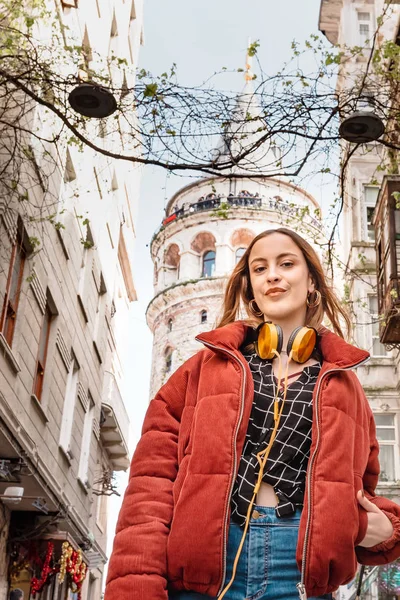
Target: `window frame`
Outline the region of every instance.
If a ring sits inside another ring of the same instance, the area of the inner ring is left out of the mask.
[[[85,412],[80,453],[78,472],[78,478],[85,488],[88,488],[91,484],[89,480],[90,463],[93,427],[93,422],[95,415],[95,411],[96,405],[89,388],[87,392],[88,400],[87,410]]]
[[[4,297],[0,325],[0,331],[11,349],[15,330],[23,276],[27,253],[24,247],[22,237],[18,234],[15,242],[12,247],[7,280],[6,289]],[[16,288],[13,304],[10,298],[10,292],[13,286],[14,276],[14,269],[18,253],[20,262],[16,279]]]
[[[202,266],[201,277],[213,277],[215,272],[216,258],[216,254],[215,250],[207,250],[203,253],[202,258]],[[210,270],[210,274],[206,274],[206,268],[205,270],[206,264],[211,264],[213,265],[211,269]],[[213,258],[212,259],[208,259],[206,258],[208,254],[213,254]]]
[[[43,387],[46,371],[46,367],[49,341],[54,315],[52,312],[48,302],[46,302],[45,312],[43,316],[39,339],[37,358],[36,360],[35,375],[33,385],[33,394],[39,402],[41,401],[43,392]],[[41,348],[44,341],[43,352],[43,357],[40,356]],[[47,328],[43,327],[47,322]],[[43,337],[45,331],[45,339]]]
[[[368,294],[367,297],[368,308],[369,322],[368,331],[369,343],[367,344],[367,348],[370,344],[371,352],[370,351],[371,357],[378,358],[386,358],[389,354],[384,345],[380,343],[379,329],[379,320],[378,322],[379,313],[371,312],[371,299],[375,298],[378,305],[378,298],[377,294]],[[385,354],[374,354],[374,339],[379,340],[379,345],[385,349]],[[376,334],[374,334],[374,327],[378,328]],[[379,307],[377,306],[377,307],[379,311]]]
[[[373,18],[372,11],[363,10],[357,9],[357,35],[359,44],[361,47],[366,49],[371,47],[371,35],[373,35],[372,30]],[[365,31],[364,34],[361,30],[362,27],[368,27],[368,36]],[[368,15],[368,18],[365,16]]]
[[[173,355],[173,349],[168,347],[165,352],[164,357],[165,355],[165,374],[167,374],[171,373],[172,369]]]
[[[70,354],[71,360],[69,370],[67,375],[67,379],[64,397],[64,401],[62,411],[62,418],[60,427],[59,444],[65,454],[71,455],[71,443],[72,431],[75,413],[76,401],[78,394],[78,388],[80,366],[72,348]]]
[[[235,249],[235,264],[236,266],[248,248],[241,246]],[[238,252],[240,251],[243,250],[243,253],[239,256],[238,257]]]
[[[364,233],[366,237],[369,242],[375,242],[375,231],[373,228],[373,238],[370,234],[372,230],[369,228],[369,224],[373,225],[368,218],[368,209],[371,208],[375,211],[378,196],[379,192],[379,186],[374,186],[366,184],[363,184],[363,194],[364,216],[365,222],[364,229]],[[374,202],[370,199],[367,198],[367,190],[376,190],[376,197]]]
[[[385,483],[392,484],[400,479],[400,458],[398,450],[399,446],[398,426],[398,422],[397,413],[393,411],[380,411],[378,412],[373,412],[374,416],[376,431],[376,437],[378,441],[380,447],[385,446],[391,446],[393,449],[394,480],[390,479],[386,481],[379,481],[379,484]],[[380,440],[378,434],[378,429],[393,430],[394,436],[393,440]],[[378,425],[376,422],[376,416],[388,416],[388,415],[393,417],[393,425]]]

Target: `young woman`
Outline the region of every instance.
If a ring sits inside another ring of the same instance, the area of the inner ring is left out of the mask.
[[[331,598],[331,592],[354,577],[358,562],[369,565],[385,564],[400,557],[400,507],[388,499],[374,495],[379,473],[378,452],[373,415],[353,369],[368,360],[368,353],[344,342],[340,321],[341,317],[349,327],[349,318],[327,283],[317,254],[307,242],[291,230],[282,228],[263,232],[255,238],[235,268],[227,284],[223,316],[217,329],[197,336],[205,347],[179,368],[151,401],[143,427],[143,434],[132,460],[130,480],[120,513],[109,569],[105,600],[189,600],[213,598],[232,600],[303,600],[307,598]],[[242,306],[247,310],[249,320],[238,320]],[[321,325],[325,316],[334,332]]]

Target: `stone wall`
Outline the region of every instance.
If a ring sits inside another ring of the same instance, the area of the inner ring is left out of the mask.
[[[176,302],[171,301],[170,306],[158,314],[154,332],[152,369],[150,394],[151,398],[168,378],[185,360],[204,347],[201,343],[196,341],[195,337],[201,332],[210,330],[215,327],[221,311],[223,296],[222,292],[223,280],[218,279],[208,282],[206,287],[200,282],[191,286],[186,286],[184,291],[176,297]],[[167,372],[166,361],[168,350],[172,351],[172,361],[171,370]],[[201,319],[203,310],[207,311],[207,320],[202,323]]]

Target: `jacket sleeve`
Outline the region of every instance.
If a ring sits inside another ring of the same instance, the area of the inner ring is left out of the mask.
[[[378,457],[379,451],[379,446],[376,436],[376,431],[374,418],[371,410],[370,417],[370,451],[368,463],[363,478],[363,484],[365,496],[387,515],[392,523],[393,529],[393,533],[390,538],[375,546],[367,548],[356,546],[356,552],[359,563],[367,565],[381,565],[390,563],[400,557],[400,506],[391,500],[375,494],[375,490],[378,480],[380,469]],[[361,514],[364,520],[363,528],[367,529],[367,513],[363,510]]]
[[[128,484],[118,519],[112,554],[110,559],[104,600],[167,600],[166,561],[167,542],[173,510],[172,490],[178,468],[177,451],[180,420],[185,401],[186,389],[192,357],[173,374],[151,402],[147,411],[142,430],[142,435],[132,459]]]

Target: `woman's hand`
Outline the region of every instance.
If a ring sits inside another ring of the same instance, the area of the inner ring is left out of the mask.
[[[365,497],[361,489],[357,494],[357,499],[360,505],[367,511],[368,525],[365,537],[358,545],[367,548],[374,546],[383,542],[392,537],[393,533],[393,527],[391,522],[387,516],[374,504]]]

